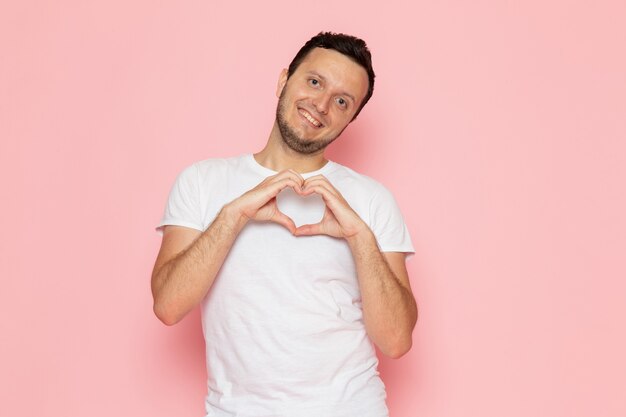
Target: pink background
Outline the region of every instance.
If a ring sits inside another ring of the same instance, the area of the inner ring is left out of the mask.
[[[626,416],[626,266],[626,144],[626,7],[624,1],[525,1],[366,2],[361,1],[271,2],[181,1],[4,1],[0,6],[0,180],[2,220],[0,243],[0,416],[202,416],[206,374],[198,310],[176,326],[167,328],[152,315],[149,275],[161,239],[153,229],[159,220],[170,188],[178,171],[196,160],[260,150],[273,122],[276,78],[304,41],[322,29],[349,32],[369,41],[378,78],[372,101],[331,151],[331,157],[383,182],[397,195],[418,252],[408,265],[421,312],[411,352],[398,361],[382,359],[381,370],[388,387],[391,417]]]

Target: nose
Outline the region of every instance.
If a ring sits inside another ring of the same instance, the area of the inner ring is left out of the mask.
[[[318,112],[322,114],[327,114],[329,109],[330,103],[332,98],[330,94],[324,92],[320,92],[313,100],[312,102]]]

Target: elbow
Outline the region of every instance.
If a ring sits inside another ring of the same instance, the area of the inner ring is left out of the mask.
[[[410,337],[405,340],[397,342],[381,350],[384,355],[393,359],[398,359],[408,353],[412,346],[412,341]]]
[[[412,331],[402,331],[393,335],[389,335],[384,339],[384,343],[377,344],[381,353],[387,357],[394,359],[397,359],[409,352],[412,346]]]
[[[397,329],[393,332],[389,334],[384,345],[379,346],[379,348],[384,355],[393,359],[397,359],[409,352],[412,347],[412,333],[417,320],[417,307],[415,310],[414,317],[409,328],[403,330]]]
[[[182,318],[182,316],[174,313],[171,307],[164,305],[164,303],[155,300],[153,307],[153,311],[157,318],[164,324],[168,326],[172,326],[178,323]]]

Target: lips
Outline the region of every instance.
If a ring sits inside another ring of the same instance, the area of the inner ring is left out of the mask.
[[[298,108],[298,112],[315,128],[319,128],[323,126],[323,124],[309,113],[309,112],[301,108]]]

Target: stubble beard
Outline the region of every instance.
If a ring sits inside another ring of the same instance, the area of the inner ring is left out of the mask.
[[[292,150],[298,153],[308,155],[317,153],[323,150],[339,136],[339,135],[332,138],[327,138],[316,140],[308,140],[298,136],[296,132],[289,125],[285,117],[285,113],[286,111],[283,97],[284,90],[279,99],[276,112],[276,119],[283,142]]]

